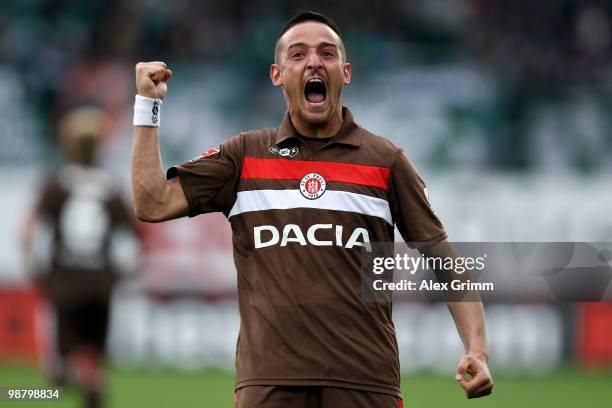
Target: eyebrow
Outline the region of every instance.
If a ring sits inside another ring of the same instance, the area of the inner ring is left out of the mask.
[[[306,43],[302,42],[297,42],[299,43],[294,43],[290,45],[289,45],[287,49],[290,50],[291,48],[300,47],[306,47],[307,49],[308,45]],[[332,47],[337,48],[337,45],[333,43],[326,42],[322,42],[316,47],[318,48],[322,48],[331,46]]]

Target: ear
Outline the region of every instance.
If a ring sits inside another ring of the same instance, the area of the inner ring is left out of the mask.
[[[343,85],[347,86],[350,82],[351,76],[351,67],[350,63],[345,63],[343,69]]]
[[[282,84],[281,72],[280,68],[278,64],[272,64],[270,68],[270,78],[272,82],[275,87],[282,87],[283,83]]]

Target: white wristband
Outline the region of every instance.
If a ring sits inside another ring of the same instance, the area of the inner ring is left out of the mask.
[[[159,127],[162,101],[159,99],[154,99],[137,95],[135,96],[133,126],[142,126]]]

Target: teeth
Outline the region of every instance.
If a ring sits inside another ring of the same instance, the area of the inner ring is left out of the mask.
[[[307,81],[310,82],[320,82],[322,83],[323,81],[321,79],[317,78],[313,78]]]

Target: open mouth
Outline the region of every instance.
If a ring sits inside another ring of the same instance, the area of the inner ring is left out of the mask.
[[[304,94],[306,99],[311,106],[319,106],[323,104],[326,98],[326,94],[327,92],[325,83],[321,79],[317,78],[312,78],[306,82],[304,89]]]

